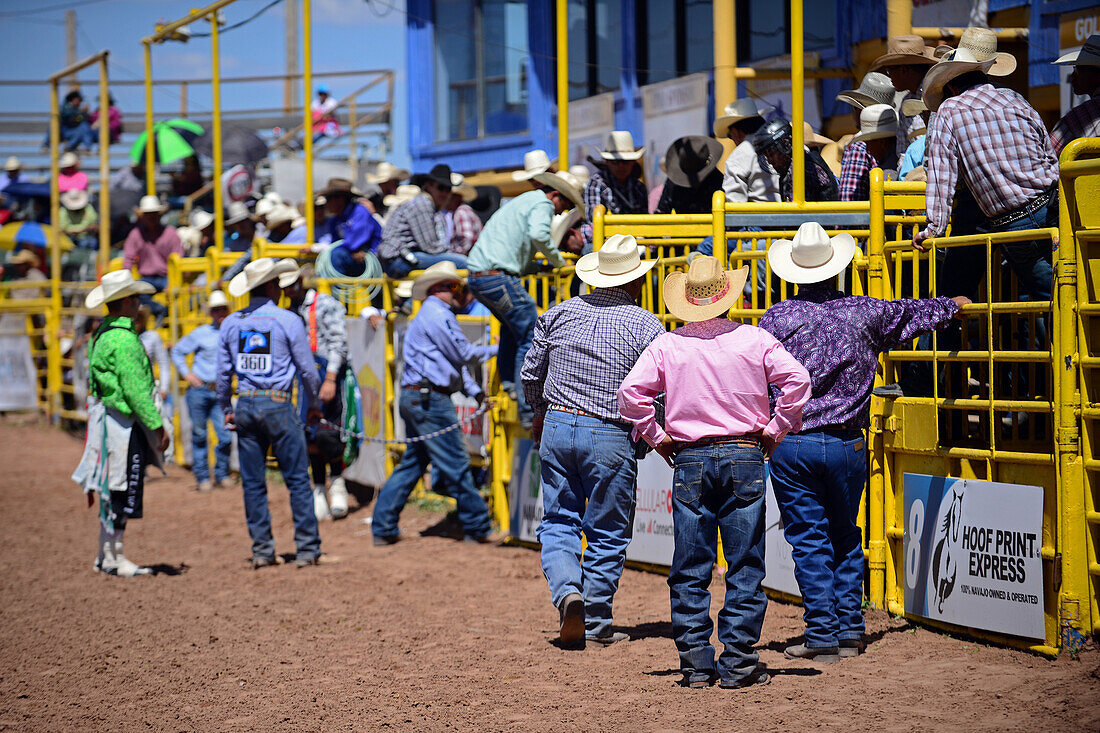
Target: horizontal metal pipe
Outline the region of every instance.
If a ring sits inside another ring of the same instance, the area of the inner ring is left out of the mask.
[[[83,69],[95,64],[108,57],[110,51],[102,50],[55,73],[48,77],[48,83],[54,83]]]
[[[918,35],[927,40],[959,40],[966,29],[961,27],[912,27],[912,33]],[[1029,36],[1029,28],[1000,28],[990,29],[999,41],[1008,41],[1027,40]]]
[[[236,0],[216,0],[212,4],[200,9],[194,9],[185,17],[164,25],[154,33],[142,39],[142,43],[149,44],[158,43],[178,29],[193,22],[200,21]]]
[[[953,362],[984,361],[990,358],[990,351],[957,351],[947,352],[915,351],[911,350],[905,351],[898,351],[885,352],[884,356],[893,361],[905,361],[924,362],[933,361],[933,354],[937,360]],[[1050,363],[1050,353],[1022,351],[995,351],[991,353],[993,359],[1003,362],[1022,363]]]
[[[1054,456],[1050,454],[979,449],[952,447],[942,447],[931,450],[921,450],[895,446],[886,449],[891,452],[915,455],[934,455],[949,458],[962,458],[982,460],[992,460],[1001,462],[1034,465],[1052,465],[1055,461]]]

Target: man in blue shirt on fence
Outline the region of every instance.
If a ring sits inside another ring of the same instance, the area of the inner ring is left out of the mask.
[[[363,194],[355,189],[351,181],[343,178],[332,178],[319,195],[325,198],[325,209],[328,217],[319,229],[317,238],[320,243],[340,243],[332,248],[330,255],[333,266],[345,276],[354,277],[362,275],[365,270],[364,262],[367,255],[375,252],[382,239],[382,228],[367,208],[357,200]]]
[[[465,279],[459,276],[455,264],[445,261],[431,266],[414,281],[412,297],[424,301],[408,329],[403,346],[404,367],[399,407],[407,439],[423,438],[408,443],[401,461],[380,491],[373,514],[372,531],[375,545],[393,544],[400,539],[398,519],[411,491],[422,477],[429,463],[439,472],[448,494],[456,500],[458,517],[468,541],[490,542],[491,522],[486,504],[475,486],[470,464],[451,394],[460,390],[482,402],[485,394],[465,365],[472,360],[484,361],[496,355],[497,346],[475,346],[468,341],[457,321],[455,310],[465,306],[470,298]]]
[[[290,395],[294,383],[301,374],[303,386],[300,398],[309,402],[312,414],[318,414],[320,381],[303,323],[297,315],[276,305],[281,294],[278,277],[296,270],[294,262],[262,258],[248,264],[229,284],[229,294],[238,298],[251,291],[249,306],[228,316],[220,328],[217,392],[229,430],[236,430],[246,517],[252,542],[252,564],[255,569],[276,564],[265,476],[267,450],[272,449],[288,490],[295,529],[296,564],[299,568],[319,563],[321,550],[308,470],[308,457],[304,430]],[[233,374],[239,383],[236,410],[231,403]]]
[[[201,325],[180,340],[172,350],[171,356],[178,374],[182,375],[189,385],[185,398],[191,423],[192,447],[192,468],[200,493],[216,488],[226,488],[229,474],[229,463],[232,443],[230,433],[225,425],[223,411],[217,400],[217,364],[220,326],[228,315],[228,300],[222,291],[214,290],[206,303],[212,323]],[[210,480],[209,458],[207,448],[209,422],[213,424],[216,436],[214,482]],[[193,355],[191,366],[186,363],[188,355]]]

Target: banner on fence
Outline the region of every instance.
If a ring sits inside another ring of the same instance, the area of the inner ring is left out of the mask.
[[[37,408],[36,372],[30,349],[30,341],[26,333],[26,316],[19,314],[4,314],[0,319],[0,411],[17,410],[32,410]]]
[[[347,318],[347,329],[350,360],[361,390],[363,426],[362,431],[367,437],[384,438],[385,383],[386,379],[385,344],[386,338],[384,329],[374,330],[365,319],[357,318]],[[368,486],[381,487],[385,481],[385,444],[377,442],[363,441],[357,460],[344,471],[343,477]]]
[[[903,490],[905,525],[904,543],[905,613],[954,624],[1035,639],[1044,639],[1043,573],[1041,556],[1043,508],[1042,487],[912,474],[905,474]]]
[[[543,515],[543,500],[541,490],[540,465],[538,449],[533,440],[521,439],[514,442],[513,461],[509,491],[509,504],[511,508],[511,533],[517,539],[527,542],[537,542],[536,531]]]

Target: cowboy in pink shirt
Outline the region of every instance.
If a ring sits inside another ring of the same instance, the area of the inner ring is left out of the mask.
[[[136,265],[141,280],[153,285],[157,292],[166,290],[168,261],[172,254],[184,255],[182,243],[175,228],[161,224],[160,218],[166,208],[156,196],[148,195],[142,197],[134,212],[138,215],[138,223],[129,233],[123,245],[123,267],[128,270]],[[156,317],[159,326],[168,311],[163,304],[153,301],[150,294],[142,294],[142,301]]]
[[[79,170],[79,158],[75,153],[65,152],[59,160],[59,173],[58,182],[59,192],[63,193],[70,190],[88,190],[88,177],[83,171]]]
[[[757,668],[757,643],[767,603],[761,584],[764,574],[764,459],[789,431],[800,429],[802,408],[810,396],[810,375],[773,336],[759,328],[728,320],[726,314],[739,298],[748,275],[748,267],[725,273],[718,259],[703,256],[693,260],[687,273],[671,273],[664,283],[664,299],[669,312],[687,325],[657,337],[645,350],[618,390],[619,413],[674,468],[673,501],[675,548],[669,579],[673,630],[687,686],[705,687],[717,679],[721,687],[737,688],[769,682],[769,674]],[[718,636],[725,648],[715,665],[709,588],[719,530],[727,563],[725,604],[718,616]],[[656,422],[655,400],[665,393],[665,427]],[[773,413],[769,405],[769,389],[779,389]]]

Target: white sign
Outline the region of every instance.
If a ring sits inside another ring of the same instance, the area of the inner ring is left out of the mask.
[[[29,337],[26,332],[26,316],[19,314],[4,314],[0,319],[0,411],[17,410],[32,410],[37,408],[36,373],[31,353]]]
[[[1042,487],[911,474],[904,474],[904,572],[906,613],[959,625],[1034,639],[1045,638],[1043,569],[1041,556],[1043,509]]]
[[[515,443],[511,476],[508,494],[511,513],[511,535],[520,540],[533,543],[537,542],[537,530],[543,515],[543,500],[541,486],[540,463],[538,449],[533,441],[526,439],[519,439]]]
[[[227,202],[238,202],[243,201],[251,195],[254,187],[254,179],[249,169],[239,163],[223,173],[222,179],[224,195]]]
[[[385,329],[374,330],[364,318],[347,317],[346,321],[350,363],[359,383],[362,405],[362,431],[367,437],[384,438],[384,415],[386,399]],[[357,460],[345,469],[343,476],[358,483],[380,488],[387,478],[385,467],[385,444],[366,440],[361,443]]]
[[[792,547],[785,538],[782,522],[769,471],[767,471],[765,506],[765,576],[762,585],[766,588],[781,592],[797,598],[801,597],[795,574],[795,566],[792,554]]]
[[[569,158],[571,164],[584,164],[588,155],[597,156],[596,151],[606,144],[606,138],[615,126],[614,107],[614,96],[611,92],[570,102],[568,106],[569,140]]]
[[[672,501],[673,471],[659,454],[651,451],[645,458],[638,462],[635,519],[632,539],[627,549],[628,560],[666,566],[671,566],[674,544]]]
[[[707,74],[699,73],[642,87],[646,155],[644,160],[646,181],[650,187],[662,184],[666,177],[659,167],[660,160],[674,140],[687,135],[710,135],[707,101]]]

